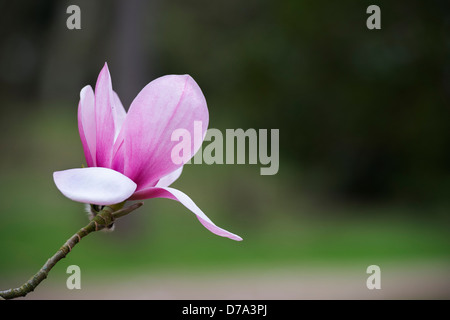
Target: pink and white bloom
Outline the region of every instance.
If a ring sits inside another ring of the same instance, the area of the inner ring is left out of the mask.
[[[55,172],[53,176],[56,186],[66,197],[79,202],[100,205],[112,205],[128,200],[140,200],[154,198],[166,198],[177,200],[193,212],[201,223],[214,234],[239,241],[243,239],[215,225],[187,195],[176,189],[168,187],[181,175],[183,164],[175,164],[171,158],[171,151],[178,142],[171,140],[172,132],[177,129],[185,129],[193,135],[195,121],[201,121],[204,138],[209,118],[206,100],[199,86],[189,75],[169,75],[158,78],[146,85],[133,101],[127,114],[117,94],[113,91],[111,79],[106,63],[98,77],[94,93],[90,85],[81,90],[78,111],[78,127],[88,167]],[[191,156],[200,148],[199,142],[191,141]]]

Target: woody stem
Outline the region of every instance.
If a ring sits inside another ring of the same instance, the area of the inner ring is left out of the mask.
[[[122,208],[116,211],[112,211],[117,208],[113,206],[105,206],[86,226],[82,228],[70,238],[65,243],[43,266],[36,274],[21,286],[17,288],[7,289],[9,290],[0,291],[0,299],[13,299],[19,297],[23,297],[34,290],[48,275],[51,270],[56,264],[59,261],[67,256],[76,244],[80,242],[82,238],[93,232],[101,230],[112,223],[118,218],[125,216],[143,205],[142,201],[141,203],[136,203],[125,208]]]

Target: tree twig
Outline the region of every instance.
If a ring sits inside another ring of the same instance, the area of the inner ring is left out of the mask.
[[[6,290],[0,292],[0,299],[13,299],[19,297],[24,297],[35,289],[43,280],[47,278],[49,271],[55,266],[57,262],[66,257],[66,256],[81,239],[91,233],[101,230],[119,218],[125,216],[143,205],[143,202],[139,202],[124,208],[120,208],[123,204],[117,207],[111,206],[105,206],[89,223],[89,224],[82,228],[70,238],[65,243],[43,266],[36,274],[20,287]]]

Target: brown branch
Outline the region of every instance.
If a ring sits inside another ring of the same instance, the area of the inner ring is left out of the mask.
[[[106,206],[89,222],[89,224],[82,228],[69,239],[66,242],[43,266],[36,274],[20,287],[6,290],[0,292],[0,299],[13,299],[19,297],[24,297],[35,289],[43,280],[47,278],[49,271],[55,266],[57,262],[66,257],[76,244],[80,242],[82,238],[93,232],[101,230],[112,223],[115,220],[128,214],[144,204],[140,202],[113,212],[113,208]]]

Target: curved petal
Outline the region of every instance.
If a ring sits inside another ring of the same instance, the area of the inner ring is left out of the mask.
[[[83,88],[80,93],[80,100],[78,108],[78,124],[79,132],[83,147],[87,164],[90,167],[96,166],[96,130],[95,107],[95,102],[94,93],[91,86],[88,85]]]
[[[109,167],[111,163],[112,153],[115,135],[114,113],[115,105],[111,79],[107,64],[105,64],[98,77],[95,90],[95,117],[97,126],[96,127],[96,165],[100,167]]]
[[[182,166],[174,171],[163,177],[159,180],[155,187],[167,187],[169,186],[179,178],[182,172],[183,168]]]
[[[110,205],[120,203],[126,200],[133,194],[136,189],[136,185],[132,180],[118,172],[111,169],[98,167],[92,167],[90,168],[84,168],[72,169],[55,172],[53,174],[54,181],[58,189],[67,197],[72,200],[79,202],[100,205]]]
[[[225,237],[238,241],[242,241],[242,238],[215,225],[202,211],[188,196],[179,190],[168,187],[151,187],[137,192],[136,192],[131,199],[134,200],[139,200],[153,198],[166,198],[178,201],[194,213],[203,226],[213,233],[220,236]]]
[[[206,101],[201,90],[195,81],[188,75],[168,75],[157,79],[148,84],[138,95],[134,100],[131,105],[119,136],[123,134],[123,173],[137,183],[138,190],[155,185],[159,179],[181,167],[185,163],[175,163],[172,159],[172,150],[180,141],[172,141],[173,132],[178,129],[190,135],[186,148],[192,156],[200,146],[208,125],[209,116]]]

